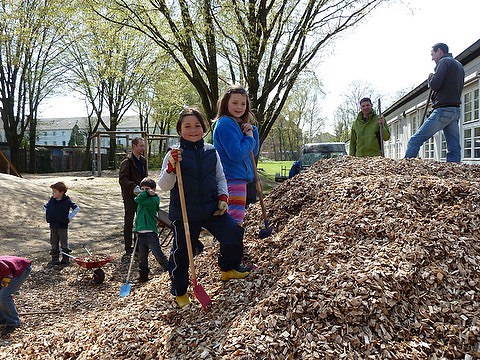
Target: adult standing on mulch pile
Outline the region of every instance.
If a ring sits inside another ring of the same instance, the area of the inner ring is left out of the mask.
[[[352,126],[349,151],[349,155],[359,157],[380,156],[382,155],[381,146],[381,141],[387,141],[390,137],[390,132],[388,126],[384,121],[383,117],[379,117],[377,113],[372,108],[372,103],[370,98],[366,97],[360,100],[360,104],[361,110]],[[382,129],[382,136],[380,136],[380,126]]]
[[[447,45],[443,43],[437,43],[432,48],[431,52],[432,60],[436,62],[435,72],[430,74],[428,80],[428,84],[432,91],[432,104],[433,110],[424,123],[410,139],[407,146],[405,158],[413,158],[417,156],[421,145],[439,131],[443,130],[447,145],[447,149],[446,162],[461,162],[461,152],[459,126],[461,98],[464,82],[465,72],[461,63],[452,57]],[[427,99],[427,107],[429,99]]]
[[[134,191],[137,186],[139,187],[141,180],[148,176],[147,162],[143,154],[145,150],[145,143],[144,139],[140,137],[137,137],[132,140],[132,152],[120,163],[119,182],[121,187],[125,213],[124,218],[124,241],[126,254],[129,255],[133,253],[132,241],[133,231],[133,222],[137,207],[137,203],[134,201],[135,197]]]

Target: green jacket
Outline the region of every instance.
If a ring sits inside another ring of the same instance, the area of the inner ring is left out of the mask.
[[[135,201],[138,205],[136,213],[134,231],[152,231],[158,234],[157,222],[156,215],[159,208],[160,199],[159,199],[158,195],[151,196],[147,191],[144,191],[134,198]]]
[[[381,155],[380,142],[380,134],[377,114],[373,109],[366,122],[363,121],[361,111],[352,126],[350,141],[349,155],[358,157],[379,156]],[[384,120],[382,135],[385,142],[390,139],[390,132],[388,126]]]

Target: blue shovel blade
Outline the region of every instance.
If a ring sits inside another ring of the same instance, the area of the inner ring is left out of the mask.
[[[130,294],[131,286],[127,281],[125,285],[121,286],[120,291],[120,297],[124,297],[129,295]]]

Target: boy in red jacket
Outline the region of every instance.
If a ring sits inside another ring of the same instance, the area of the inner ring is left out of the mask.
[[[18,313],[12,298],[12,294],[17,292],[31,271],[31,261],[25,258],[13,256],[0,256],[0,282],[1,286],[0,291],[0,327],[3,334],[12,332],[20,325],[20,321]]]

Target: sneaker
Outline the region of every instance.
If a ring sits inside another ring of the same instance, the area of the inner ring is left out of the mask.
[[[57,258],[56,260],[53,260],[49,262],[48,261],[47,268],[54,268],[59,266],[60,264],[60,263]]]
[[[223,281],[227,281],[231,279],[242,279],[248,276],[250,272],[251,271],[241,265],[237,265],[235,268],[227,271],[221,271],[221,280]]]
[[[160,263],[161,267],[161,269],[164,271],[162,272],[167,272],[169,269],[169,263],[167,258],[165,257],[163,257]]]
[[[185,293],[185,294],[178,296],[175,297],[175,299],[179,307],[182,308],[190,304],[191,302],[190,298],[189,297],[188,293]]]
[[[2,324],[0,327],[0,329],[1,335],[5,335],[14,332],[17,327],[16,325],[12,325]]]
[[[198,241],[196,241],[193,247],[193,256],[195,257],[203,252],[204,248],[204,244],[202,242]]]
[[[138,282],[140,283],[144,283],[148,281],[149,281],[148,275],[148,271],[144,271],[140,270],[139,275]]]

